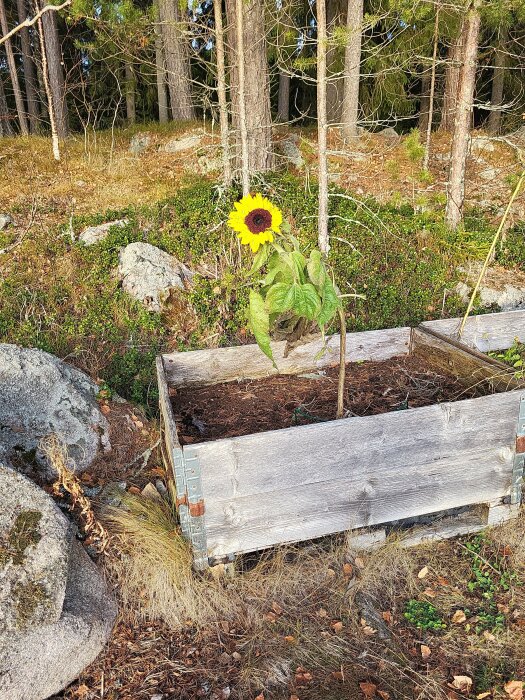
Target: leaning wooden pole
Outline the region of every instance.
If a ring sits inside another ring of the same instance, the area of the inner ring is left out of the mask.
[[[326,15],[326,7],[325,0],[317,0],[317,29],[318,33],[317,46],[317,108],[318,130],[318,167],[319,189],[318,224],[318,244],[322,254],[326,256],[329,251],[328,222],[328,176],[327,153],[327,115],[326,92],[327,69],[326,64],[327,42]]]
[[[42,76],[48,104],[48,110],[50,122],[53,154],[55,160],[60,162],[61,158],[57,128],[56,124],[55,107],[52,93],[49,81],[47,56],[46,55],[46,50],[43,25],[41,18],[39,17],[37,24],[40,46],[42,66]]]
[[[221,138],[223,173],[224,183],[226,187],[230,187],[232,182],[231,159],[229,139],[228,107],[226,89],[226,76],[223,21],[222,12],[222,0],[213,0],[214,10],[215,32],[217,71],[217,88],[219,107],[219,114]]]

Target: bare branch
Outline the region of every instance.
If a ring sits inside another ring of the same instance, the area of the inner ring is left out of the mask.
[[[31,19],[27,18],[21,23],[16,26],[6,34],[0,38],[0,46],[10,39],[14,35],[22,29],[26,27],[32,27],[46,12],[53,11],[59,11],[70,5],[71,5],[72,0],[66,0],[60,5],[46,5]]]

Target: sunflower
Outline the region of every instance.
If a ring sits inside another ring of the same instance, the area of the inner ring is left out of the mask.
[[[256,253],[261,245],[274,240],[273,233],[278,233],[283,220],[281,211],[260,194],[249,195],[243,197],[240,201],[235,203],[234,208],[229,217],[228,224],[238,235],[243,245],[250,245],[252,252]]]

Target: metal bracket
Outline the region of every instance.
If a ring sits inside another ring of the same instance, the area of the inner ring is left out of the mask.
[[[511,497],[511,504],[520,504],[522,496],[522,484],[525,468],[525,395],[523,395],[520,400],[518,423],[516,437],[516,444],[512,478]]]
[[[185,446],[183,449],[183,459],[189,519],[190,539],[192,546],[194,558],[194,567],[200,570],[206,569],[209,565],[204,513],[205,509],[201,480],[201,471],[198,456],[195,450],[192,446]]]

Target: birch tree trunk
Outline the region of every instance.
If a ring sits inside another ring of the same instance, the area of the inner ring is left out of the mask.
[[[24,102],[18,76],[18,72],[10,38],[4,44],[6,52],[8,67],[14,95],[19,123],[20,131],[22,135],[28,135],[29,132]],[[4,36],[9,31],[4,0],[0,0],[0,27]]]
[[[36,134],[39,129],[39,119],[40,117],[38,95],[38,84],[35,65],[32,55],[30,34],[27,27],[19,31],[21,45],[24,77],[25,89],[27,108],[27,114],[31,133]],[[17,7],[19,23],[24,22],[28,15],[25,0],[17,0]]]
[[[163,124],[168,122],[169,117],[166,78],[164,53],[163,48],[162,32],[160,22],[159,0],[155,1],[156,19],[154,26],[155,36],[156,77],[157,87],[158,107],[159,123]]]
[[[273,158],[271,136],[271,125],[270,96],[263,0],[227,0],[226,5],[228,23],[230,28],[228,39],[230,74],[230,88],[232,108],[232,123],[235,133],[236,148],[235,159],[237,168],[241,170],[244,159],[243,154],[246,149],[247,165],[250,177],[253,173],[269,171],[273,165]],[[247,184],[243,173],[243,188]]]
[[[327,155],[327,97],[326,93],[327,81],[327,43],[326,10],[325,0],[317,0],[317,108],[318,130],[318,153],[319,187],[318,230],[318,243],[320,251],[326,256],[330,250],[328,232],[328,178]]]
[[[346,138],[351,139],[357,137],[358,133],[359,94],[362,39],[363,9],[363,0],[348,0],[348,10],[346,27],[348,35],[345,51],[343,106],[342,120],[343,124],[343,133]]]
[[[501,31],[499,46],[496,48],[493,73],[491,97],[491,106],[501,106],[503,102],[504,84],[505,77],[506,59],[505,45],[508,37],[508,30],[504,27]],[[490,112],[487,125],[489,133],[493,134],[497,134],[500,132],[502,112],[499,108]]]
[[[128,124],[135,124],[136,120],[135,89],[136,82],[135,75],[132,65],[126,61],[125,66],[125,85],[126,107],[126,116]]]
[[[51,11],[44,14],[38,24],[43,28],[44,45],[46,54],[48,88],[51,94],[56,132],[59,138],[66,138],[69,132],[69,120],[66,99],[65,81],[61,47],[56,16],[55,12]],[[37,10],[39,8],[37,0]]]
[[[56,161],[60,161],[61,157],[60,151],[59,138],[56,121],[56,109],[53,95],[49,79],[47,54],[45,42],[45,33],[43,25],[43,19],[40,18],[37,24],[40,47],[42,67],[42,78],[47,99],[52,142],[53,156]]]
[[[455,123],[460,78],[461,64],[463,55],[464,22],[463,20],[458,37],[454,41],[449,48],[445,73],[445,82],[442,113],[440,124],[440,129],[444,131],[452,131],[454,127]]]
[[[159,6],[165,59],[166,75],[170,100],[172,120],[194,120],[195,114],[191,94],[191,75],[187,40],[185,35],[186,23],[183,19],[178,0],[159,0]]]
[[[464,204],[466,163],[469,147],[469,133],[471,124],[476,75],[478,47],[480,28],[479,0],[475,0],[468,12],[465,21],[464,51],[463,62],[460,72],[459,89],[453,137],[452,142],[445,220],[449,228],[456,229],[461,222]]]
[[[9,112],[4,88],[4,84],[1,75],[0,77],[0,136],[12,136],[14,133],[10,120],[10,116]]]
[[[229,127],[228,106],[226,88],[226,75],[223,22],[222,9],[222,0],[213,0],[214,12],[216,53],[217,71],[217,90],[219,106],[219,116],[221,136],[222,159],[223,171],[223,179],[226,187],[230,187],[232,183],[231,159],[229,139]]]

